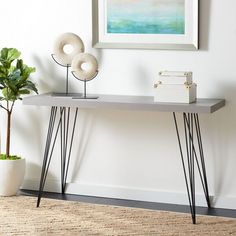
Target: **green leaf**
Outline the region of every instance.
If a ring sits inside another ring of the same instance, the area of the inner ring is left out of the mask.
[[[6,101],[12,101],[12,102],[18,99],[18,94],[14,93],[12,90],[5,88],[2,90],[2,95],[3,95]]]
[[[30,90],[24,89],[20,90],[19,89],[19,94],[22,94],[20,95],[25,94],[30,94]]]
[[[4,97],[5,98],[9,97],[8,96],[8,90],[9,89],[5,88],[3,89],[2,90],[2,94]]]
[[[6,74],[4,75],[8,74],[8,71],[11,67],[12,62],[18,58],[19,58],[21,54],[17,49],[13,48],[3,48],[0,53],[0,62],[5,69],[6,70]]]
[[[29,67],[28,65],[25,65],[22,59],[19,59],[20,55],[20,53],[17,49],[11,48],[3,48],[0,52],[0,89],[2,93],[3,100],[10,101],[14,101],[18,99],[21,99],[21,95],[28,94],[32,91],[33,91],[38,94],[38,91],[35,84],[29,80],[31,73],[35,72],[37,70],[33,67]],[[16,59],[16,64],[14,65],[13,63]]]
[[[28,89],[29,90],[33,91],[38,94],[38,91],[35,84],[34,83],[30,81],[26,81],[25,85],[24,83],[24,88]]]
[[[0,60],[3,61],[10,62],[14,61],[14,60],[19,58],[21,54],[16,48],[3,48],[0,53]]]
[[[0,62],[3,62],[1,63],[6,62],[7,62],[8,53],[8,49],[7,48],[3,48],[0,53]]]
[[[20,80],[21,78],[21,71],[18,69],[16,69],[12,71],[13,72],[8,75],[8,79],[13,80]]]
[[[4,82],[5,78],[1,77],[0,78],[0,84],[4,86]]]
[[[12,61],[19,58],[21,54],[21,52],[20,52],[15,48],[10,48],[8,52],[8,59],[7,57],[8,61]]]
[[[16,68],[20,70],[21,71],[23,71],[23,60],[22,59],[18,59],[16,64]]]
[[[21,75],[24,80],[27,80],[29,78],[30,74],[36,71],[37,70],[33,67],[30,67],[24,64],[23,61],[24,60],[18,59],[17,61],[16,68],[20,70],[21,71]]]
[[[0,65],[0,77],[6,77],[8,73],[8,71],[4,66]]]
[[[6,79],[5,83],[8,89],[8,90],[12,90],[8,92],[10,92],[13,91],[11,92],[17,93],[17,88],[14,82],[15,81],[7,80]]]

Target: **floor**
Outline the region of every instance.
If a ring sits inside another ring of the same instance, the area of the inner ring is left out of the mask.
[[[53,193],[45,192],[42,197],[62,200],[77,201],[89,203],[101,204],[105,204],[118,206],[133,207],[146,209],[170,211],[184,213],[189,213],[190,209],[189,210],[189,206],[181,205],[169,204],[150,202],[139,201],[129,200],[115,199],[98,197],[84,196],[79,195],[65,194]],[[226,217],[235,218],[236,218],[236,210],[225,209],[213,208],[209,209],[205,207],[198,207],[196,208],[197,214],[203,215],[218,216]],[[21,190],[19,194],[22,195],[33,196],[37,196],[37,191],[27,190]],[[36,205],[36,200],[35,203]]]

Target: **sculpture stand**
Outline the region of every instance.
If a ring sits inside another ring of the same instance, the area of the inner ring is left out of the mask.
[[[93,78],[92,78],[89,80],[85,79],[81,79],[76,76],[73,70],[72,72],[71,72],[74,77],[79,80],[84,82],[84,94],[83,92],[82,96],[71,97],[73,98],[71,99],[97,99],[100,97],[96,96],[88,96],[87,93],[87,82],[92,80],[98,75],[98,71],[96,71],[96,73]]]
[[[69,68],[72,66],[69,64],[65,65],[61,64],[55,59],[54,54],[51,54],[52,58],[56,64],[57,64],[63,67],[66,67],[66,89],[65,93],[53,93],[52,96],[70,96],[69,91],[69,85],[68,87],[69,83]]]

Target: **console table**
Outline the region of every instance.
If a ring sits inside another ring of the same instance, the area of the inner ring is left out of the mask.
[[[43,162],[37,203],[37,207],[39,207],[47,175],[56,141],[59,133],[61,142],[61,190],[64,195],[65,190],[68,170],[73,142],[74,135],[78,114],[78,109],[109,109],[132,110],[145,111],[168,112],[173,114],[174,127],[175,127],[180,154],[182,164],[192,220],[193,224],[196,224],[195,186],[195,172],[197,171],[200,176],[204,194],[209,209],[211,206],[208,188],[206,169],[203,148],[199,118],[199,113],[212,113],[222,108],[225,104],[225,99],[199,99],[194,103],[190,104],[174,103],[155,103],[153,97],[141,96],[97,95],[99,99],[79,99],[80,94],[69,94],[66,96],[62,94],[54,94],[48,93],[45,94],[27,97],[23,99],[23,104],[27,105],[46,106],[52,107],[50,115]],[[181,113],[182,121],[184,126],[183,137],[184,141],[181,141],[181,136],[179,131],[176,113]],[[71,108],[76,108],[73,117],[71,117]],[[184,142],[184,148],[182,144]]]

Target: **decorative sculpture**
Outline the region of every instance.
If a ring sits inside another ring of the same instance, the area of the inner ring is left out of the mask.
[[[86,53],[81,53],[77,55],[76,55],[73,60],[72,63],[72,73],[75,78],[79,80],[84,82],[84,93],[82,97],[76,97],[77,99],[81,98],[92,99],[96,99],[99,97],[91,96],[87,96],[86,85],[87,81],[91,81],[92,80],[97,76],[98,72],[98,63],[96,59],[93,55]]]

